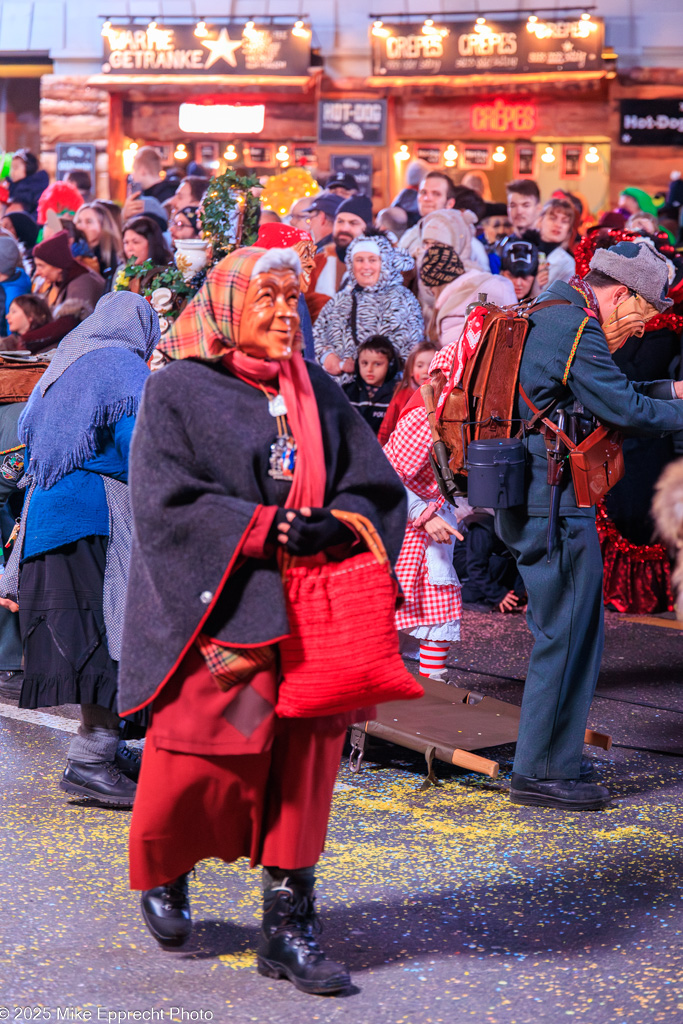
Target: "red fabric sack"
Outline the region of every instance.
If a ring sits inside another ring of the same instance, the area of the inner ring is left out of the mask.
[[[398,591],[381,539],[366,517],[334,511],[336,516],[353,525],[370,550],[338,563],[314,564],[295,564],[285,569],[283,577],[291,635],[279,643],[282,675],[276,712],[281,717],[303,718],[331,715],[389,701],[420,698],[424,693],[423,688],[406,669],[400,656],[395,614]]]

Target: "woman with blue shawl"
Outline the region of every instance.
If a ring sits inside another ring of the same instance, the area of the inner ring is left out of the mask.
[[[62,341],[50,366],[36,386],[19,421],[19,438],[26,446],[25,481],[28,488],[19,536],[0,588],[6,606],[18,608],[26,664],[19,705],[27,709],[79,703],[81,725],[70,746],[60,787],[69,794],[115,807],[132,807],[139,764],[120,740],[121,719],[116,713],[118,660],[131,539],[127,481],[129,448],[139,402],[149,371],[147,363],[160,337],[157,314],[143,298],[128,292],[103,295],[92,314]]]

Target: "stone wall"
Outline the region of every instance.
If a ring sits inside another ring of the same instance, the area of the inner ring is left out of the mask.
[[[89,85],[87,77],[48,75],[41,78],[40,122],[41,136],[41,165],[54,179],[56,168],[56,143],[95,143],[97,154],[96,162],[97,176],[95,194],[101,198],[109,198],[108,151],[110,101],[107,91]]]

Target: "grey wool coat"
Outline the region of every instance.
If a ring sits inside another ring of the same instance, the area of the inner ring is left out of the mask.
[[[264,393],[229,374],[218,364],[182,359],[153,374],[146,384],[131,448],[129,478],[134,530],[119,679],[119,709],[125,713],[148,704],[171,677],[201,630],[225,644],[258,645],[277,640],[289,632],[280,573],[275,558],[234,560],[241,541],[259,506],[285,505],[289,484],[273,480],[268,474],[270,447],[277,433]],[[370,429],[324,370],[307,363],[320,414],[326,467],[325,506],[365,514],[379,530],[393,565],[399,554],[406,522],[406,492]]]

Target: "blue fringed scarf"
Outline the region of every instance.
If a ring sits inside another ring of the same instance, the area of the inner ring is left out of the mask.
[[[136,413],[149,370],[146,364],[160,338],[158,317],[149,304],[139,296],[128,292],[104,294],[91,315],[62,340],[50,366],[34,389],[18,424],[20,441],[27,445],[29,457],[27,472],[39,487],[47,490],[68,473],[80,467],[97,452],[98,430],[113,425],[122,417]]]

